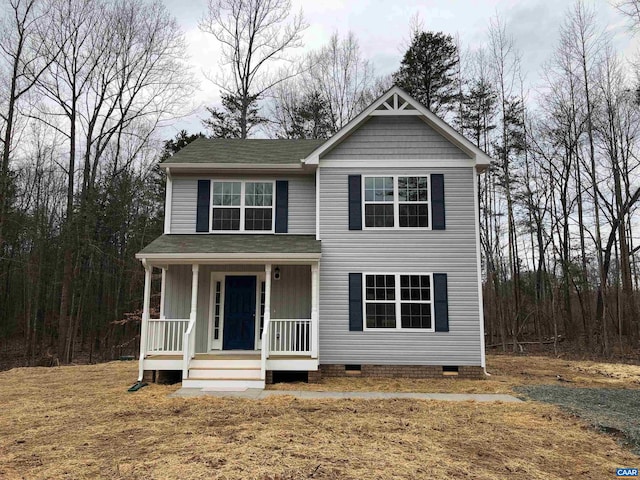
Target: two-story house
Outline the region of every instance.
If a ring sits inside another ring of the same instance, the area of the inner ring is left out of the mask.
[[[308,372],[309,381],[317,381],[321,375],[355,375],[429,377],[446,375],[481,376],[485,367],[481,283],[477,179],[491,158],[398,87],[393,87],[329,140],[198,139],[160,165],[167,172],[165,233],[137,254],[145,269],[144,307],[141,332],[140,379],[147,370],[182,370],[184,387],[233,388],[262,387],[279,371]],[[154,267],[162,270],[160,318],[149,318],[151,272]]]

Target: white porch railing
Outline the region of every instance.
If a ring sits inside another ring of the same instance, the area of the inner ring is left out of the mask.
[[[183,352],[183,342],[185,333],[189,320],[187,319],[171,319],[162,318],[158,319],[148,319],[147,333],[146,354],[174,354]]]
[[[183,360],[183,379],[188,378],[189,366],[191,359],[193,359],[195,355],[195,334],[196,316],[192,314],[192,317],[188,324],[187,328],[184,335]]]
[[[280,355],[310,355],[312,350],[313,335],[311,319],[271,319],[269,342],[269,353]]]

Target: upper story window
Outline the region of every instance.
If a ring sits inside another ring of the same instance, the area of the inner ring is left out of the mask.
[[[213,180],[212,185],[212,214],[211,231],[219,232],[245,232],[250,231],[273,232],[274,203],[274,181],[221,181]]]
[[[364,228],[430,228],[429,203],[429,176],[364,176],[364,199],[363,204],[364,212]]]

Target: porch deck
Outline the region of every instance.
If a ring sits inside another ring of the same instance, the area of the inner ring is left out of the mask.
[[[245,353],[223,352],[199,353],[194,355],[189,363],[189,373],[193,374],[193,370],[234,370],[246,368],[260,369],[262,361],[261,352]],[[271,355],[266,359],[265,370],[292,371],[318,370],[318,359],[307,355]],[[144,370],[182,370],[184,365],[184,358],[182,354],[147,354],[144,360]],[[214,375],[214,372],[198,372],[207,375]],[[188,374],[187,378],[193,376]]]

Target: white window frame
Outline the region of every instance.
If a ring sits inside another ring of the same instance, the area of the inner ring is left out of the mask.
[[[224,326],[224,310],[225,288],[225,272],[216,271],[211,272],[210,281],[209,312],[208,324],[209,350],[212,351],[217,351],[222,350],[222,346]],[[219,337],[216,341],[214,337],[215,305],[215,289],[217,281],[221,281],[220,304],[220,312]]]
[[[209,233],[228,234],[266,234],[275,233],[275,222],[276,186],[275,180],[255,179],[242,179],[220,178],[210,180],[210,210]],[[271,230],[245,230],[245,214],[246,208],[258,208],[267,209],[268,207],[246,205],[245,201],[246,183],[272,183],[272,206],[271,204],[272,215]],[[229,183],[241,183],[240,201],[240,205],[213,205],[213,186],[214,182]],[[213,208],[240,208],[240,230],[213,230]]]
[[[431,174],[417,173],[413,174],[390,175],[386,174],[363,175],[361,185],[361,208],[362,230],[396,230],[409,231],[416,230],[423,231],[432,229],[432,213],[431,190]],[[391,202],[369,201],[365,201],[365,187],[367,178],[379,178],[382,177],[393,177],[393,197],[394,227],[384,227],[366,226],[365,204],[391,204]],[[428,201],[400,201],[399,197],[398,180],[399,177],[426,177],[428,184]],[[407,204],[427,204],[428,208],[428,221],[426,227],[401,227],[399,224],[399,207],[400,203]]]
[[[429,272],[364,272],[362,282],[362,299],[363,331],[382,332],[396,332],[400,331],[407,332],[420,332],[431,333],[435,332],[435,310],[433,273]],[[400,293],[401,295],[400,277],[405,275],[414,276],[429,276],[431,301],[422,301],[401,300]],[[431,316],[431,328],[403,328],[401,321],[401,307],[403,303],[419,303],[430,304]],[[367,327],[366,310],[367,303],[395,303],[396,323],[396,328],[371,328]],[[395,278],[395,301],[381,300],[366,300],[366,277],[372,275],[393,275]]]

